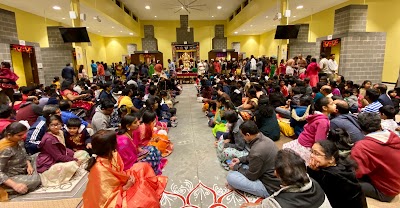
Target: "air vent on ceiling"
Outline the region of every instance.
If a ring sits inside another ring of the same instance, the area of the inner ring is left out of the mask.
[[[122,8],[122,4],[121,1],[117,0],[114,2],[121,8]]]
[[[229,21],[231,21],[234,17],[234,15],[232,15],[229,17]]]
[[[132,18],[136,21],[138,21],[136,16],[132,13]]]
[[[240,13],[242,8],[241,7],[240,5],[239,8],[236,10],[236,14]]]
[[[249,0],[245,0],[243,3],[243,8],[247,6],[249,2]]]
[[[128,8],[124,7],[125,14],[126,12],[129,16],[130,14],[130,10]]]

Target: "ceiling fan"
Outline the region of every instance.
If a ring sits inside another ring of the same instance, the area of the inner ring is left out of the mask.
[[[178,7],[180,8],[173,13],[177,13],[183,10],[190,14],[190,10],[195,10],[202,11],[202,7],[208,6],[205,4],[194,4],[199,0],[194,0],[190,2],[188,2],[185,0],[179,0],[177,1],[181,4],[180,5],[176,7]]]

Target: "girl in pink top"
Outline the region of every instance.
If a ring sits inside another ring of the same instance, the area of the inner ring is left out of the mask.
[[[319,99],[318,99],[314,105],[315,110],[313,114],[307,117],[307,123],[304,127],[304,129],[299,136],[298,139],[284,144],[282,148],[288,148],[293,150],[296,152],[307,162],[309,161],[311,153],[311,148],[316,141],[323,140],[327,139],[327,136],[329,129],[330,124],[329,119],[329,114],[335,112],[336,106],[331,98],[324,97]]]
[[[316,87],[319,80],[318,75],[319,70],[320,72],[320,68],[316,62],[316,59],[312,57],[311,62],[308,66],[306,72],[307,77],[310,78],[310,86],[312,87]]]

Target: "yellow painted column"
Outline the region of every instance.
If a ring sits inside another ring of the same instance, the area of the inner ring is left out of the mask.
[[[287,48],[288,40],[284,39],[280,40],[279,48],[278,61],[278,62],[282,59],[288,59],[287,54]],[[281,0],[281,6],[280,11],[282,15],[281,17],[280,24],[283,25],[288,25],[289,21],[288,23],[289,20],[285,15],[286,10],[289,8],[288,0]]]

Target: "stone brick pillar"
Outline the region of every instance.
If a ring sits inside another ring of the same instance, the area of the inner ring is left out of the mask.
[[[14,43],[18,43],[18,37],[16,24],[15,13],[7,10],[0,9],[0,58],[0,62],[4,61],[5,60],[11,60],[10,48],[10,44]]]
[[[156,38],[154,36],[154,26],[152,25],[144,25],[144,38],[142,38],[142,50],[145,51],[158,51],[158,42]]]
[[[298,39],[290,39],[288,45],[289,55],[288,59],[298,55],[302,54],[304,58],[308,55],[313,55],[311,56],[317,57],[319,47],[318,46],[315,42],[308,42],[309,34],[309,25],[307,24],[301,24],[297,38]]]
[[[41,48],[43,64],[43,69],[45,73],[44,77],[46,85],[47,84],[51,83],[54,77],[58,75],[61,79],[61,70],[65,67],[67,63],[73,63],[73,50],[72,43],[64,43],[58,26],[53,27],[47,27],[47,31],[49,43],[49,48]]]
[[[180,28],[176,28],[176,39],[178,44],[182,44],[186,42],[189,44],[193,44],[194,42],[194,29],[189,27],[188,16],[189,15],[181,15],[180,18]]]
[[[215,36],[212,40],[212,49],[214,50],[218,50],[227,49],[227,37],[225,37],[224,32],[224,25],[215,25]]]
[[[339,70],[340,74],[344,75],[346,79],[351,80],[355,83],[361,83],[365,80],[370,80],[374,83],[381,82],[385,51],[386,43],[386,33],[382,32],[366,32],[367,15],[368,5],[351,5],[335,10],[334,30],[333,39],[337,38],[341,38],[341,44]],[[324,39],[322,38],[317,42],[320,42]]]
[[[367,16],[368,5],[350,5],[336,10],[335,12],[334,25],[334,34],[338,34],[346,32],[366,32]]]

